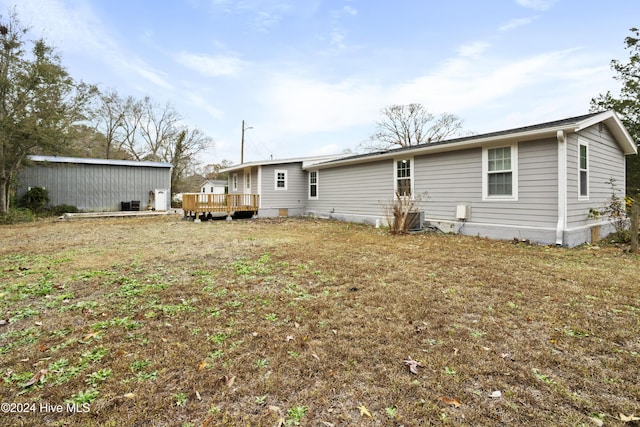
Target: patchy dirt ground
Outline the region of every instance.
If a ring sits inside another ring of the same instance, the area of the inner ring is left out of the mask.
[[[390,236],[382,230],[358,225],[305,219],[192,222],[171,218],[44,222],[0,228],[0,424],[11,426],[277,426],[560,425],[564,426],[637,425],[640,414],[640,258],[617,247],[585,247],[573,249],[521,245],[453,235]]]

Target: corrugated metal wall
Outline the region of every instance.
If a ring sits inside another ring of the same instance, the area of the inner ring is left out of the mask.
[[[121,210],[121,202],[140,201],[141,210],[145,210],[149,202],[149,192],[155,189],[167,189],[170,193],[171,171],[170,167],[152,167],[141,165],[135,166],[36,162],[31,166],[23,169],[19,175],[17,194],[18,199],[24,195],[30,187],[39,186],[48,190],[51,205],[67,204],[76,206],[83,211],[116,211]],[[166,209],[170,209],[170,200],[168,200]]]

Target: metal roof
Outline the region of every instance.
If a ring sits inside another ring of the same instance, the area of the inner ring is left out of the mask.
[[[137,161],[131,160],[118,160],[108,159],[86,158],[69,157],[59,156],[54,156],[30,155],[29,160],[36,162],[61,163],[76,164],[84,164],[103,165],[120,166],[147,167],[171,168],[173,164],[164,162]]]

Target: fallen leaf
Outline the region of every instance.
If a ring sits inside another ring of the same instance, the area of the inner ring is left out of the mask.
[[[294,336],[290,335],[287,335],[285,339],[285,342],[289,342],[294,339]]]
[[[202,400],[201,397],[200,393],[196,390],[194,390],[197,398],[198,400]]]
[[[27,388],[30,387],[39,382],[43,383],[45,379],[45,375],[49,372],[45,369],[41,369],[40,371],[33,375],[33,376],[28,382],[23,385],[23,388]]]
[[[98,338],[99,336],[99,332],[92,332],[87,334],[86,334],[83,339],[83,341],[87,341],[93,338]]]
[[[323,421],[320,423],[326,427],[334,427],[336,426],[332,423],[324,421]]]
[[[488,396],[491,398],[493,398],[498,399],[496,398],[501,398],[501,392],[497,390],[495,391],[494,391]]]
[[[462,405],[460,401],[454,398],[440,397],[438,397],[438,399],[447,405],[452,406],[456,408],[458,408]]]
[[[161,340],[161,341],[166,343],[168,340],[166,337],[162,337]]]
[[[282,415],[282,410],[277,406],[271,405],[267,408],[272,412],[274,412],[280,415]]]
[[[459,352],[459,349],[458,348],[454,348],[454,355],[455,355],[457,356]]]
[[[199,371],[203,370],[207,365],[207,362],[203,360],[199,365],[198,368]]]
[[[136,394],[131,392],[127,393],[126,393],[122,396],[125,398],[130,399],[134,399],[136,396]]]
[[[232,387],[235,381],[236,377],[236,376],[229,377],[225,375],[219,380],[222,382],[228,387]]]
[[[312,357],[313,357],[319,361],[320,361],[320,359],[318,355],[314,353],[312,353]]]
[[[591,421],[598,427],[602,427],[604,425],[604,421],[603,420],[599,418],[591,417]]]
[[[37,321],[33,323],[35,324],[33,325],[38,326],[42,326],[42,322]]]
[[[9,324],[9,323],[8,319],[0,319],[0,326],[3,326]]]
[[[619,415],[621,421],[625,422],[629,422],[640,421],[640,417],[638,417],[634,415],[627,416],[621,413]]]
[[[360,414],[361,416],[365,415],[371,418],[372,418],[372,416],[369,410],[363,405],[362,405],[357,408],[360,410]]]
[[[417,367],[423,367],[423,365],[419,362],[414,360],[409,356],[407,360],[404,360],[404,364],[409,367],[410,372],[414,374],[418,374]]]

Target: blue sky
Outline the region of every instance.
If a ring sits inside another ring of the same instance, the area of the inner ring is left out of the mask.
[[[201,162],[240,161],[241,122],[252,128],[246,132],[245,161],[339,153],[346,149],[354,150],[373,133],[382,108],[392,104],[421,103],[434,113],[452,112],[464,120],[464,130],[482,133],[588,113],[590,99],[605,90],[618,91],[609,64],[612,58],[627,60],[623,42],[631,27],[640,27],[640,2],[636,0],[441,0],[164,0],[0,0],[3,17],[15,6],[22,22],[30,27],[32,37],[43,36],[58,48],[64,65],[75,79],[117,90],[121,95],[141,98],[147,95],[159,103],[171,102],[189,126],[200,128],[216,141],[215,147],[202,155]]]

